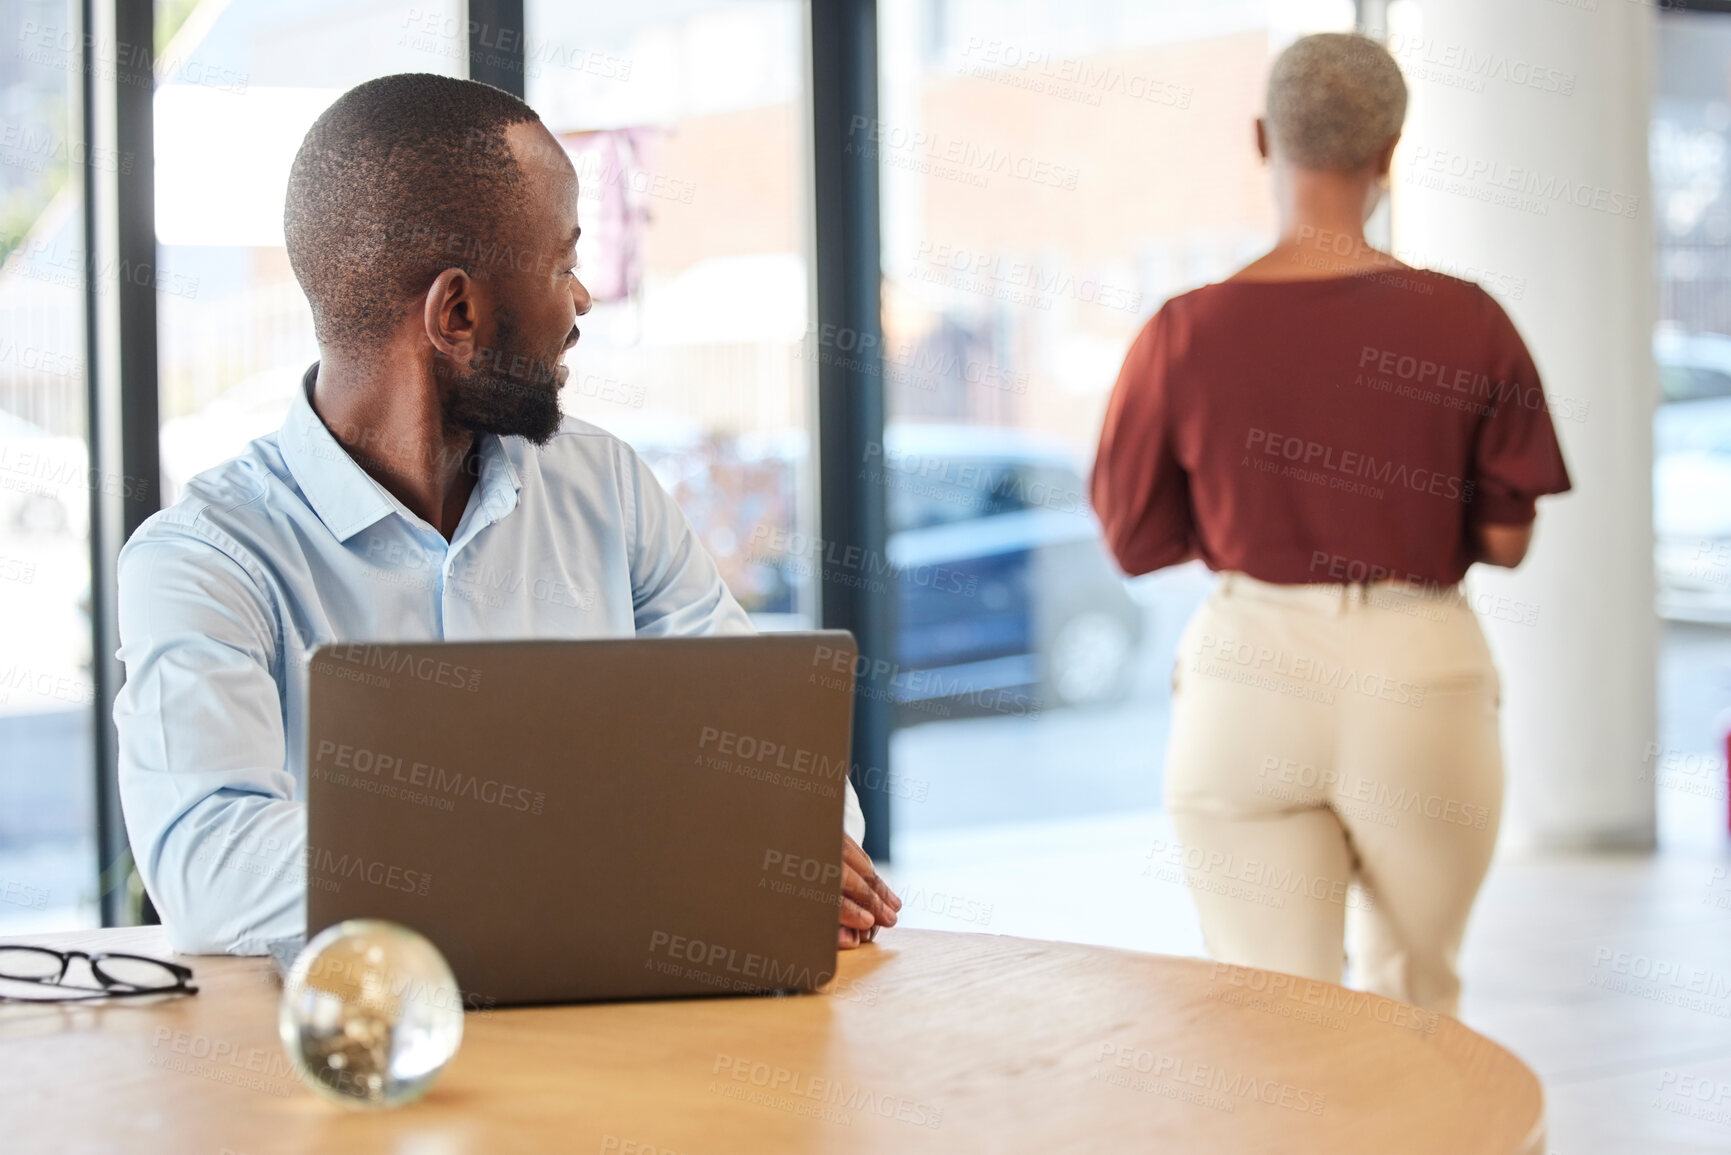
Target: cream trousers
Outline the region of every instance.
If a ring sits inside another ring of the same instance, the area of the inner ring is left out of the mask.
[[[1458,1007],[1457,957],[1467,918],[1490,861],[1500,819],[1503,779],[1498,730],[1500,683],[1477,619],[1457,588],[1433,589],[1397,584],[1280,586],[1229,573],[1185,629],[1174,673],[1174,712],[1164,787],[1209,953],[1222,961],[1339,982],[1350,923],[1353,980],[1364,989],[1452,1015]]]

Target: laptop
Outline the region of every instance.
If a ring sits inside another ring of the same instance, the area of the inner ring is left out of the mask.
[[[844,784],[849,768],[856,646],[845,630],[741,637],[326,645],[309,661],[307,935],[349,918],[387,918],[424,934],[446,956],[468,1007],[812,990],[834,976],[839,905]],[[280,944],[278,966],[292,960],[296,944]]]

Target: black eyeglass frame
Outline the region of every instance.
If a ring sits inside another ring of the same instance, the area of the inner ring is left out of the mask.
[[[59,998],[11,996],[0,993],[0,1000],[27,1002],[87,1001],[97,999],[176,994],[198,994],[198,989],[191,981],[195,974],[190,967],[153,957],[123,952],[87,952],[76,950],[62,950],[34,945],[0,943],[0,952],[25,951],[59,958],[60,966],[55,975],[23,976],[0,972],[0,980],[32,983],[57,989],[85,993]],[[105,960],[124,960],[147,963],[163,968],[175,977],[175,983],[162,986],[143,987],[118,979],[102,970],[101,963]],[[96,988],[66,984],[64,980],[74,958],[85,960],[102,987]]]

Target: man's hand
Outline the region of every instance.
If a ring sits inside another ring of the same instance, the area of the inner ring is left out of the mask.
[[[844,834],[840,923],[838,931],[838,946],[842,949],[851,949],[872,940],[879,926],[893,926],[902,903],[882,878],[877,874],[870,858],[852,838]]]

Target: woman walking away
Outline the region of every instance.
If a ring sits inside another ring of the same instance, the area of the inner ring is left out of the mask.
[[[1453,1015],[1458,1005],[1457,949],[1496,840],[1502,795],[1498,673],[1459,584],[1471,563],[1517,566],[1531,541],[1537,498],[1571,486],[1532,358],[1505,313],[1478,285],[1407,266],[1365,243],[1363,225],[1383,194],[1405,111],[1406,89],[1394,59],[1371,39],[1331,34],[1299,39],[1275,61],[1255,138],[1271,167],[1281,233],[1273,250],[1229,278],[1167,301],[1133,343],[1110,401],[1092,481],[1092,498],[1121,567],[1137,575],[1199,557],[1222,577],[1179,644],[1165,790],[1210,955],[1220,960],[1339,982],[1350,921],[1354,979],[1369,990]]]

